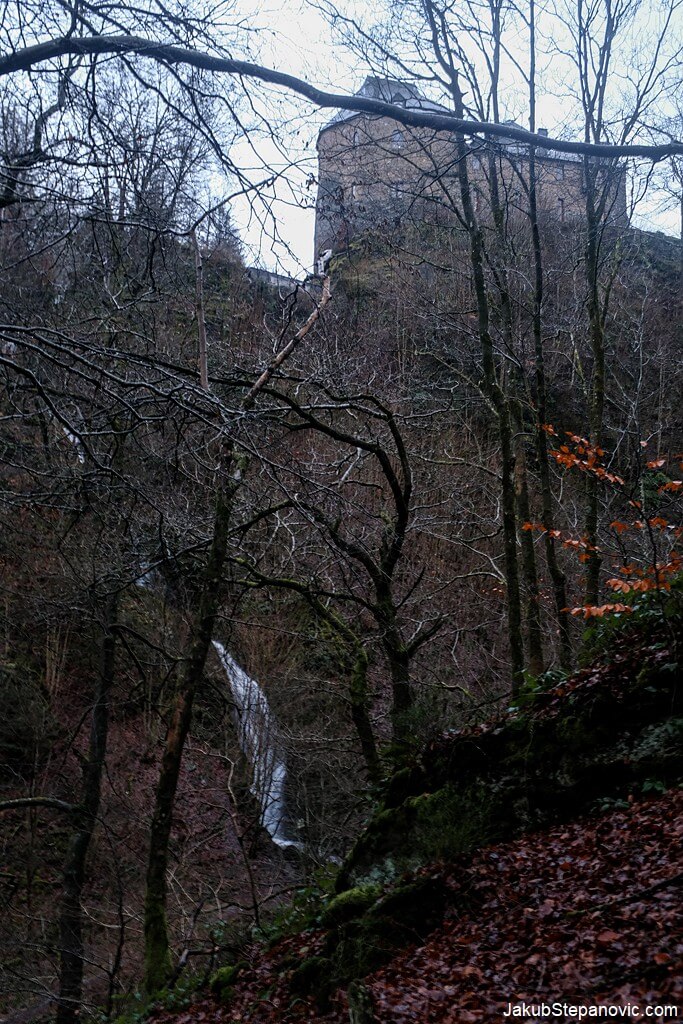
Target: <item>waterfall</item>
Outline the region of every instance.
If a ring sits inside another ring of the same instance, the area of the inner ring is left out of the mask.
[[[139,575],[133,580],[136,586],[146,589],[152,589],[155,584],[155,572],[150,563],[141,560],[139,568]]]
[[[80,439],[67,428],[64,424],[60,424],[62,431],[68,440],[75,448],[78,460],[82,465],[85,461],[85,456],[82,449],[82,445]]]
[[[241,749],[251,765],[253,775],[251,791],[258,801],[261,811],[261,823],[277,846],[299,848],[299,844],[287,838],[284,833],[284,793],[286,770],[278,750],[275,724],[265,695],[256,681],[250,677],[235,661],[220,642],[214,640],[213,643],[228,678],[230,689],[238,711],[238,730]]]

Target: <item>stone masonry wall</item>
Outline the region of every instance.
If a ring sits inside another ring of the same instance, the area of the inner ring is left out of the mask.
[[[326,250],[343,251],[357,234],[370,229],[395,228],[408,217],[416,221],[442,216],[454,218],[447,191],[459,202],[455,143],[452,136],[427,129],[407,128],[392,119],[358,115],[326,127],[318,139],[319,179],[315,234],[315,257]],[[579,158],[559,155],[545,156],[537,150],[538,201],[540,214],[555,217],[560,222],[580,217],[584,214],[583,166]],[[521,147],[498,145],[495,156],[501,188],[501,196],[510,211],[527,209],[523,181],[529,161]],[[475,208],[484,218],[487,204],[489,151],[483,146],[470,152],[469,165]],[[627,222],[624,174],[620,173],[615,181],[607,215],[615,224]]]

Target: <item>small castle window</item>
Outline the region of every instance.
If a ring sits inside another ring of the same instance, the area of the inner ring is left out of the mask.
[[[393,147],[396,149],[402,149],[405,143],[405,139],[402,130],[397,129],[392,132],[391,140]]]
[[[565,179],[565,169],[564,164],[560,163],[555,165],[555,178],[560,181]]]
[[[565,202],[564,198],[558,198],[558,210],[561,222],[565,222]]]

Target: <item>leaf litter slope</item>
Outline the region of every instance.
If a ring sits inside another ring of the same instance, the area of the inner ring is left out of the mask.
[[[674,790],[658,798],[639,802],[500,844],[428,870],[447,879],[450,898],[444,921],[423,946],[409,948],[366,979],[374,1005],[376,1022],[435,1024],[499,1023],[509,1003],[563,1001],[588,1004],[678,1004],[681,1016],[683,949],[681,898],[683,819],[683,792]],[[323,937],[309,932],[288,938],[268,952],[256,948],[228,1006],[207,999],[181,1014],[159,1014],[155,1021],[167,1024],[222,1024],[314,1021],[345,1024],[349,1019],[345,992],[336,993],[330,1011],[323,1014],[313,1001],[293,1000],[288,988],[289,965],[314,954]]]

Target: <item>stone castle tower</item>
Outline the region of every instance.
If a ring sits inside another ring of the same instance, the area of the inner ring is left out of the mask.
[[[407,128],[391,118],[350,111],[339,111],[320,131],[317,144],[319,165],[315,231],[315,258],[328,251],[343,252],[354,238],[366,231],[398,227],[409,219],[414,223],[447,216],[446,189],[458,188],[455,140],[450,133],[424,128]],[[583,160],[575,154],[536,150],[539,213],[562,222],[580,216],[584,209]],[[515,140],[497,139],[494,144],[499,180],[508,210],[526,210],[523,184],[524,168],[528,166],[528,148]],[[427,99],[412,85],[376,77],[368,77],[357,94],[413,109],[449,113],[445,108]],[[490,144],[472,141],[468,163],[476,210],[485,211]],[[627,223],[625,179],[623,172],[609,171],[614,180],[608,215],[614,223]]]

